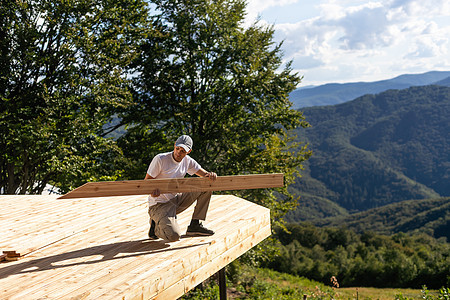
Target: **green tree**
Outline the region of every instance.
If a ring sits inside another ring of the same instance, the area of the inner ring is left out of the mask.
[[[126,155],[135,159],[135,168],[127,175],[131,178],[143,178],[148,164],[154,155],[162,150],[170,151],[177,136],[184,134],[192,135],[194,142],[193,157],[208,169],[217,171],[218,175],[227,175],[278,172],[286,174],[286,184],[291,183],[301,164],[310,154],[303,146],[294,151],[294,147],[287,135],[287,130],[308,125],[300,112],[292,109],[288,96],[301,80],[297,74],[293,73],[289,63],[283,67],[280,45],[273,42],[273,28],[256,24],[244,29],[245,0],[194,1],[154,0],[156,16],[153,23],[160,35],[150,37],[143,46],[143,54],[135,63],[140,72],[135,81],[135,92],[137,104],[121,114],[122,124],[129,123],[128,132],[120,141]],[[240,195],[270,208],[275,219],[296,205],[296,200],[289,196],[285,189],[279,189],[283,196],[276,197],[273,190],[241,191]]]
[[[87,180],[101,177],[112,178],[119,174],[109,167],[120,151],[113,141],[100,137],[105,123],[110,119],[114,109],[130,104],[131,95],[127,88],[127,67],[137,54],[137,45],[147,30],[147,6],[143,0],[43,0],[39,1],[25,0],[5,0],[0,7],[0,169],[0,193],[40,193],[48,182],[55,184],[65,192]]]

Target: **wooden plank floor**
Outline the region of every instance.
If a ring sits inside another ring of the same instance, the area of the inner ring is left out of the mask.
[[[0,263],[0,299],[176,299],[212,275],[271,234],[269,210],[236,196],[213,195],[205,225],[215,230],[216,234],[210,237],[183,237],[179,242],[151,241],[147,238],[148,229],[147,196],[132,196],[74,199],[56,199],[57,196],[0,196],[0,251],[14,251],[22,256],[19,260]],[[179,226],[186,228],[193,211],[193,206],[178,216]]]

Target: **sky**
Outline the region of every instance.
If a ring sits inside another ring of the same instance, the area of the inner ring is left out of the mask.
[[[278,43],[283,41],[283,60],[288,61],[293,60],[292,69],[304,77],[300,86],[317,85],[334,82],[342,83],[347,82],[374,81],[388,79],[404,74],[417,74],[432,71],[450,71],[450,0],[387,0],[369,1],[343,0],[339,1],[327,0],[247,0],[247,16],[244,24],[249,25],[259,17],[261,24],[273,25],[275,30],[274,40]]]

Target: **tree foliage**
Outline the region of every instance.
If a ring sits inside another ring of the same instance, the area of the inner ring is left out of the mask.
[[[194,148],[191,154],[201,165],[222,175],[280,172],[285,173],[287,183],[292,182],[293,175],[310,154],[304,147],[294,154],[290,140],[286,133],[288,129],[307,126],[301,113],[292,109],[288,96],[300,81],[300,77],[292,72],[289,62],[283,69],[280,46],[273,42],[273,28],[254,24],[247,28],[243,27],[245,0],[199,1],[156,0],[153,26],[158,33],[148,39],[142,47],[143,53],[135,63],[140,73],[134,81],[136,105],[120,113],[123,123],[129,124],[127,134],[118,141],[126,155],[134,159],[135,169],[127,174],[131,178],[142,178],[149,163],[154,155],[161,151],[170,151],[176,138],[182,134],[192,135],[194,142]],[[296,201],[286,194],[277,202],[273,191],[261,190],[241,193],[246,198],[268,206],[276,218],[294,206]]]
[[[103,175],[114,179],[115,170],[108,169],[108,163],[115,160],[120,151],[112,142],[101,137],[102,127],[116,108],[129,104],[131,97],[126,84],[127,67],[137,53],[137,45],[142,36],[146,22],[146,5],[141,0],[86,0],[76,1],[44,0],[40,1],[24,0],[5,0],[0,7],[0,148],[0,193],[40,193],[48,182],[58,183],[58,187],[65,191],[78,185],[88,179],[98,178]]]
[[[367,232],[359,234],[343,227],[316,227],[307,223],[294,224],[290,223],[287,226],[289,233],[284,230],[277,230],[277,237],[281,243],[279,256],[267,265],[276,270],[301,276],[327,283],[332,276],[336,276],[341,286],[399,287],[419,288],[424,284],[433,288],[448,287],[450,270],[450,244],[441,239],[437,240],[425,234],[408,235],[403,233],[388,236]]]

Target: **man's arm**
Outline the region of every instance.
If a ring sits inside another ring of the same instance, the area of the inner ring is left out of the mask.
[[[150,195],[153,197],[157,197],[160,196],[160,191],[159,189],[155,189]],[[154,179],[154,177],[150,176],[147,172],[146,175],[144,179],[146,180],[149,179]]]
[[[217,176],[218,175],[214,172],[209,172],[202,168],[200,168],[195,174],[201,177],[207,177],[212,180],[216,180]]]

